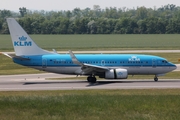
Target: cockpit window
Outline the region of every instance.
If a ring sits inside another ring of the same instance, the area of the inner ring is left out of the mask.
[[[162,63],[169,63],[165,60],[162,60]]]

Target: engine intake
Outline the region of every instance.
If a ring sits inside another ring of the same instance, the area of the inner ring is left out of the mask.
[[[105,72],[105,78],[108,79],[127,79],[128,75],[128,73],[126,69],[112,69],[110,70]]]

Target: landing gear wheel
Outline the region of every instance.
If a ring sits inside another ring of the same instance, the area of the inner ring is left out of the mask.
[[[154,81],[157,82],[158,80],[157,76],[156,78],[155,76]]]
[[[90,82],[91,82],[91,78],[93,77],[87,77],[87,81]]]
[[[96,83],[96,78],[94,77],[89,77],[88,76],[87,81],[91,83]]]
[[[92,77],[93,79],[92,78],[92,83],[96,83],[96,77]]]

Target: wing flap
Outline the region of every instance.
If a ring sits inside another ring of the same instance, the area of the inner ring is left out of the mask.
[[[83,64],[84,67],[93,68],[95,69],[106,70],[104,71],[109,70],[109,68],[100,66],[88,64]],[[82,69],[83,69],[83,68],[82,67]]]

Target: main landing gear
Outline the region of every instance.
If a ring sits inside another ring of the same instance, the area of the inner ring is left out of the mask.
[[[155,76],[154,81],[157,82],[158,81],[158,77]]]
[[[87,81],[91,83],[96,83],[96,77],[89,76],[88,78],[87,76]]]

